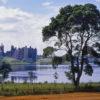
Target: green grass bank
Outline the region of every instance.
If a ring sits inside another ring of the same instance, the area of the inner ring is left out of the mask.
[[[14,96],[27,95],[31,95],[46,94],[58,94],[62,93],[75,92],[100,92],[100,83],[94,83],[80,84],[80,88],[77,90],[75,90],[72,84],[55,84],[51,83],[53,84],[46,83],[42,84],[43,83],[34,84],[36,83],[32,84],[16,84],[10,83],[6,83],[4,84],[0,84],[0,96]]]

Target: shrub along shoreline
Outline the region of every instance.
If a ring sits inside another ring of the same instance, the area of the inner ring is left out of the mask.
[[[0,96],[16,96],[29,95],[33,95],[48,94],[59,94],[73,92],[100,92],[100,83],[85,83],[87,84],[82,83],[80,84],[80,88],[77,90],[76,91],[72,84],[65,84],[61,83],[63,84],[49,83],[44,83],[30,84],[26,83],[28,84],[23,83],[25,84],[21,84],[17,83],[19,84],[15,83],[17,84],[11,83],[3,83],[5,84],[0,84]]]

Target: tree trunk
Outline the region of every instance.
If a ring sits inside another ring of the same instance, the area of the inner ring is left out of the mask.
[[[79,67],[80,63],[79,62],[79,58],[77,58],[77,67],[78,69],[76,73],[74,69],[75,68],[73,55],[72,54],[72,50],[70,50],[70,54],[69,52],[71,58],[71,62],[70,60],[71,66],[72,76],[72,80],[76,91],[77,89],[78,91],[79,87],[80,79],[82,74],[83,66],[83,54],[82,57],[81,62],[82,60],[81,65],[81,70]],[[75,74],[77,74],[77,77],[75,77]]]
[[[80,77],[81,76],[78,76],[75,81],[74,86],[75,86],[75,90],[78,90],[79,89]]]

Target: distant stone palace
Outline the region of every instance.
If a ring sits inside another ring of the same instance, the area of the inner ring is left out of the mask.
[[[15,58],[19,60],[21,60],[29,62],[36,62],[37,53],[37,49],[35,47],[35,49],[30,46],[31,47],[24,46],[26,47],[18,48],[14,47],[12,44],[11,49],[11,50],[4,53],[4,46],[2,43],[0,46],[0,57],[2,57],[6,56]]]

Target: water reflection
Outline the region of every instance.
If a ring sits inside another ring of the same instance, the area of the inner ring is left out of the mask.
[[[68,67],[68,66],[63,65],[58,67],[57,69],[53,69],[51,65],[50,66],[44,65],[46,66],[38,66],[37,69],[32,71],[33,70],[29,71],[31,70],[27,71],[22,71],[10,72],[8,79],[5,81],[9,81],[19,83],[42,83],[46,82],[51,83],[57,82],[58,83],[68,83],[70,82],[67,77],[66,78],[65,72],[69,70]],[[83,73],[81,80],[81,82],[100,82],[100,67],[98,68],[97,66],[95,69],[94,67],[94,72],[92,76],[91,78],[91,76],[87,76]]]

